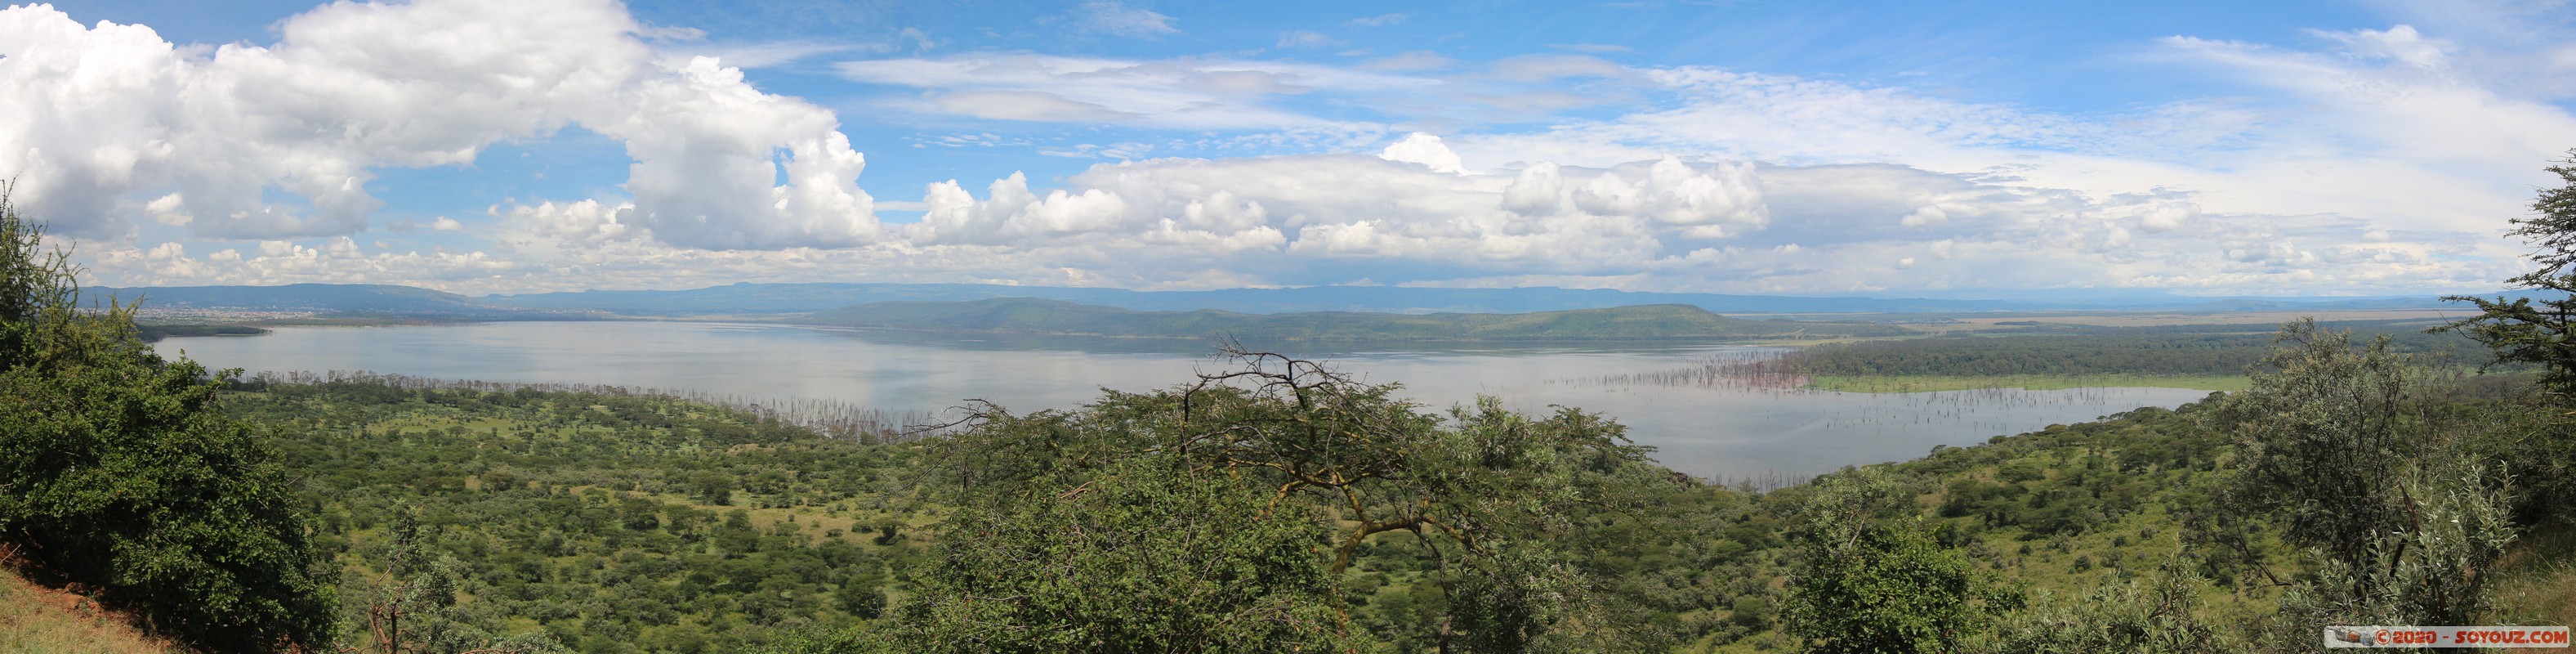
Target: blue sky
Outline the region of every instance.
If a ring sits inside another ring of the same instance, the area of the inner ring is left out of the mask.
[[[422,0],[389,4],[73,2],[0,11],[0,173],[17,177],[19,206],[77,244],[94,282],[119,285],[393,282],[475,294],[599,288],[683,288],[744,281],[967,281],[1155,289],[1334,284],[1585,287],[1750,293],[1997,294],[2094,289],[2202,294],[2323,295],[2492,290],[2519,271],[2521,247],[2498,237],[2576,138],[2576,13],[2566,3],[1614,3],[670,2]]]

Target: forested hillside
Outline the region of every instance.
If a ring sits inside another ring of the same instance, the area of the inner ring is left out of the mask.
[[[0,489],[0,563],[14,567],[19,576],[53,588],[80,588],[105,608],[143,619],[157,636],[202,649],[232,652],[283,651],[328,640],[334,576],[313,549],[307,514],[295,504],[291,478],[264,432],[220,413],[222,376],[185,359],[165,360],[147,347],[133,321],[133,305],[96,304],[76,286],[77,269],[64,251],[46,252],[42,227],[20,219],[0,185],[0,399]]]
[[[365,646],[392,615],[419,652],[490,646],[597,652],[729,651],[761,645],[791,651],[1032,651],[1068,649],[1067,632],[1167,644],[1187,634],[1222,639],[1227,615],[1279,621],[1232,637],[1373,651],[1581,649],[1724,651],[1796,650],[1794,582],[1818,575],[1801,535],[1817,529],[1819,506],[1840,502],[1956,578],[1969,651],[2027,651],[2072,620],[2125,620],[2121,611],[2159,612],[2235,649],[2278,640],[2283,585],[2313,564],[2232,494],[2247,473],[2219,401],[2012,436],[1767,494],[1704,485],[1658,469],[1618,442],[1616,423],[1578,413],[1522,417],[1486,407],[1448,418],[1388,404],[1369,387],[1341,387],[1324,425],[1412,425],[1369,441],[1306,453],[1295,439],[1193,445],[1219,469],[1296,471],[1313,481],[1361,478],[1357,508],[1325,486],[1233,485],[1144,462],[1182,455],[1152,433],[1293,417],[1295,409],[1218,387],[1110,397],[1080,412],[992,413],[964,437],[874,444],[828,439],[712,406],[626,395],[414,388],[367,379],[315,385],[244,385],[226,399],[235,415],[272,426],[317,526],[316,543],[341,566],[340,639]],[[2576,587],[2551,567],[2568,543],[2538,496],[2522,501],[2542,537],[2518,541],[2486,619],[2557,624],[2576,617],[2548,599]],[[2520,399],[2425,405],[2424,420],[2528,431]],[[1201,620],[1142,612],[1158,600],[1206,613]],[[1198,566],[1250,566],[1255,578],[1197,576]],[[1027,639],[1002,642],[984,624],[1021,624]],[[953,604],[953,599],[1027,596],[1026,604]],[[1078,533],[1094,544],[1061,550]]]
[[[834,440],[725,409],[661,398],[577,393],[501,392],[401,388],[384,379],[301,385],[247,384],[227,401],[234,414],[275,427],[281,452],[302,478],[303,501],[317,514],[317,545],[336,556],[343,571],[341,640],[365,644],[398,627],[424,651],[454,651],[497,642],[555,642],[582,651],[733,651],[762,642],[779,629],[845,627],[880,614],[892,568],[918,556],[920,528],[945,512],[913,486],[915,448]]]
[[[336,583],[333,640],[361,651],[671,652],[1050,651],[1284,642],[1352,651],[1785,651],[1824,641],[1820,580],[1911,584],[1921,599],[1846,626],[1946,625],[1922,651],[2068,651],[2066,639],[2125,624],[2180,628],[2184,642],[2153,652],[2296,648],[2306,578],[2318,565],[2289,530],[2299,523],[2244,494],[2263,469],[2248,466],[2236,421],[2262,408],[2222,400],[2033,432],[1764,494],[1707,485],[1652,466],[1609,419],[1577,412],[1528,417],[1486,406],[1447,416],[1389,400],[1384,390],[1276,359],[1189,388],[1109,397],[1077,411],[1016,414],[991,407],[961,436],[874,443],[832,439],[716,406],[625,394],[423,388],[387,379],[233,386],[221,399],[228,413],[267,434]],[[2408,383],[2404,439],[2475,432],[2485,438],[2426,441],[2467,461],[2518,461],[2511,518],[2524,535],[2474,566],[2495,580],[2469,619],[2563,625],[2570,591],[2560,485],[2543,484],[2559,429],[2524,399],[2466,401],[2428,378]],[[2318,349],[2330,381],[2366,350]],[[1833,568],[1832,561],[1880,562],[1889,567]],[[1075,648],[1084,637],[1125,645]]]
[[[869,444],[831,440],[712,407],[645,396],[404,388],[376,380],[308,385],[247,385],[227,400],[236,415],[275,426],[288,464],[302,472],[304,501],[317,512],[317,544],[342,567],[341,640],[366,645],[393,615],[421,651],[558,644],[575,651],[721,651],[843,632],[868,633],[941,623],[903,610],[926,590],[958,590],[939,571],[1025,517],[982,486],[1048,469],[1047,459],[1122,444],[1081,439],[1036,460],[1012,434],[1038,425],[1070,436],[1088,422],[1142,409],[1150,397],[1112,397],[1090,412],[1007,418],[964,442]],[[1592,634],[1529,634],[1537,641],[1661,648],[1780,642],[1775,593],[1794,493],[1763,495],[1701,485],[1625,456],[1614,441],[1596,441],[1615,475],[1592,484],[1610,504],[1559,506],[1546,551],[1559,552],[1576,576],[1553,580],[1582,601],[1550,609],[1590,615]],[[1349,612],[1349,642],[1425,650],[1465,629],[1452,613],[1456,583],[1498,583],[1449,577],[1462,547],[1432,529],[1383,531],[1358,541],[1341,573],[1325,574],[1342,541],[1321,533],[1283,553],[1283,566],[1316,565],[1308,590],[1322,617]],[[2019,529],[2055,536],[2082,531],[2067,521],[2099,518],[2097,504],[2069,502],[2052,512],[2000,509],[2003,531],[1976,525],[1964,533],[2001,542],[1983,550],[2010,555]],[[1616,425],[1569,413],[1526,428],[1612,435]],[[1158,588],[1158,575],[1129,569],[1085,587],[1119,581]],[[2062,563],[2068,556],[2052,551],[1997,559],[2007,564]],[[1123,599],[1100,606],[1092,617],[1111,620],[1139,605]],[[2150,412],[2131,430],[2170,428],[2175,419]],[[2075,472],[2058,481],[2080,488],[2112,477]],[[1257,543],[1278,540],[1279,533],[1251,531],[1238,534]],[[1051,481],[1050,498],[1087,482]],[[991,575],[1012,567],[990,562],[965,568]],[[2079,456],[2022,466],[2082,466]],[[1040,521],[1023,537],[1043,543],[1049,533]],[[1492,529],[1499,515],[1460,523]],[[2153,499],[2113,499],[2123,511]],[[1222,492],[1190,506],[1221,505]],[[1156,478],[1122,467],[1119,477]],[[1491,413],[1484,421],[1529,420]],[[1495,491],[1537,492],[1516,484]]]

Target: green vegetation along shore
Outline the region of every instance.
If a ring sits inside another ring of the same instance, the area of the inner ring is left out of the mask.
[[[1755,340],[1901,336],[1911,332],[1887,325],[1747,320],[1723,317],[1689,305],[1657,305],[1515,314],[1448,313],[1419,315],[1331,312],[1272,314],[1248,314],[1219,311],[1138,311],[1028,298],[1003,298],[965,302],[882,302],[816,313],[796,321],[807,324],[867,329],[1136,337],[1194,338],[1227,337],[1255,341],[1339,340],[1354,341],[1598,340],[1686,339],[1751,341]]]
[[[207,337],[258,336],[270,333],[272,327],[291,326],[365,327],[407,325],[464,324],[472,320],[440,319],[350,313],[282,318],[267,318],[239,321],[187,321],[139,320],[134,324],[144,342],[156,342],[175,337]]]
[[[2000,388],[2057,389],[2085,387],[2134,386],[2233,391],[2248,388],[2247,372],[2272,350],[2277,324],[2213,324],[2142,327],[2086,327],[2055,325],[1981,333],[1905,339],[1875,339],[1822,344],[1799,349],[1774,360],[1738,365],[1727,374],[1803,377],[1811,388],[1851,392],[1894,393]],[[2482,361],[2482,347],[2458,335],[2425,333],[2439,322],[2418,320],[2324,322],[2325,328],[2349,330],[2365,339],[2386,334],[2396,352],[2425,356],[2435,365],[2464,366]],[[2528,366],[2507,366],[2492,372],[2526,373]]]
[[[1908,393],[2005,388],[2018,388],[2032,390],[2057,390],[2079,388],[2127,387],[2173,388],[2215,391],[2243,390],[2249,386],[2251,380],[2243,375],[2040,375],[1860,375],[1852,376],[1824,375],[1808,377],[1808,387],[1823,390],[1862,393]]]
[[[142,339],[147,342],[154,342],[173,337],[242,336],[253,336],[269,333],[266,328],[245,324],[223,323],[200,323],[137,322],[136,326]]]

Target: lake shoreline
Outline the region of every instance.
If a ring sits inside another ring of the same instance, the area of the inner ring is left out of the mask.
[[[713,393],[762,402],[799,398],[895,412],[939,412],[980,398],[1017,413],[1076,407],[1098,400],[1103,389],[1142,393],[1172,388],[1236,365],[1214,356],[1213,342],[1184,339],[1097,339],[905,334],[820,329],[784,324],[617,321],[513,321],[461,324],[372,326],[286,326],[256,338],[176,338],[156,345],[165,354],[183,353],[210,368],[261,371],[369,371],[429,379],[535,384],[597,384]],[[1323,362],[1368,383],[1400,383],[1397,394],[1438,410],[1494,395],[1516,410],[1545,413],[1560,405],[1604,414],[1624,423],[1635,442],[1657,448],[1656,460],[1681,472],[1711,479],[1773,474],[1808,475],[1851,465],[1912,459],[1935,445],[1961,446],[2057,423],[2079,422],[2144,406],[2171,407],[2204,398],[2206,392],[2155,388],[1979,391],[1894,394],[1841,393],[1821,390],[1716,388],[1638,383],[1559,383],[1564,380],[1618,377],[1716,355],[1758,356],[1756,347],[1734,344],[1591,341],[1544,343],[1268,344],[1289,355]]]

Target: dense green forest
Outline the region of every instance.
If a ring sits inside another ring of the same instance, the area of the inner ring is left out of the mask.
[[[1674,339],[1755,340],[1904,335],[1911,332],[1887,325],[1746,320],[1726,317],[1687,305],[1655,305],[1511,314],[1443,313],[1420,315],[1336,312],[1250,314],[1221,311],[1140,311],[1031,298],[1001,298],[963,302],[881,302],[818,312],[798,321],[803,323],[869,329],[1182,338],[1203,339],[1230,337],[1250,341],[1347,340],[1409,340],[1418,341]]]

